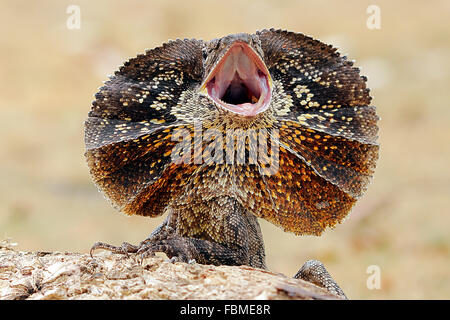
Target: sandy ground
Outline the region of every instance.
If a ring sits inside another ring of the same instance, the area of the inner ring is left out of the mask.
[[[368,79],[380,117],[380,158],[374,180],[365,197],[360,200],[347,221],[319,237],[296,237],[262,221],[268,261],[271,270],[292,276],[307,259],[318,259],[323,262],[350,298],[367,299],[434,299],[450,298],[450,211],[450,143],[450,92],[449,1],[436,1],[428,7],[423,2],[391,1],[368,2],[364,1],[329,2],[325,1],[146,1],[75,1],[81,11],[81,29],[68,30],[66,10],[71,1],[0,1],[1,57],[0,89],[0,238],[10,237],[19,243],[19,250],[87,252],[94,241],[103,241],[119,244],[123,241],[135,243],[143,239],[162,220],[123,216],[113,210],[92,183],[84,159],[83,124],[97,88],[124,60],[172,38],[201,38],[206,40],[237,32],[252,32],[264,28],[273,27],[302,32],[337,46],[360,66]],[[367,6],[377,4],[381,11],[381,30],[367,29]],[[369,289],[367,269],[373,265],[380,269],[381,289]]]

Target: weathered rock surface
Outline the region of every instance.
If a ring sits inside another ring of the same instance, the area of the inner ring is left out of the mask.
[[[0,246],[0,300],[9,299],[333,299],[337,298],[323,289],[307,282],[266,271],[245,266],[219,266],[179,263],[173,263],[163,257],[157,256],[145,259],[141,264],[133,254],[128,257],[107,252],[96,252],[93,259],[88,254],[52,252],[26,252],[14,250],[10,241],[1,241]]]

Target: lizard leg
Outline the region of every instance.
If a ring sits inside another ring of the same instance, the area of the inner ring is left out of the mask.
[[[216,224],[214,229],[209,228],[196,230],[198,232],[192,233],[192,228],[196,228],[197,224],[191,225],[185,221],[193,220],[188,218],[195,215],[189,207],[170,211],[164,222],[150,234],[148,238],[142,241],[137,246],[125,242],[119,247],[100,242],[94,244],[90,253],[97,249],[105,249],[115,253],[127,255],[131,253],[139,255],[141,259],[152,255],[156,252],[163,252],[173,261],[189,262],[193,260],[202,264],[227,265],[249,265],[256,268],[266,269],[264,246],[261,231],[256,217],[247,211],[234,199],[227,197],[222,198],[215,198],[209,202],[199,202],[195,208],[205,210],[204,216],[208,217],[213,213],[212,221],[208,221],[207,226]]]
[[[308,260],[298,271],[294,278],[304,280],[312,283],[324,288],[331,293],[340,297],[344,299],[348,299],[344,293],[331,276],[320,261],[316,260]]]
[[[183,219],[183,215],[189,217],[192,213],[185,208],[181,211],[173,211],[166,221],[166,226],[162,227],[160,232],[153,232],[148,239],[141,242],[139,250],[136,252],[142,259],[156,252],[163,252],[173,261],[189,262],[194,260],[198,263],[204,264],[225,265],[237,265],[248,264],[251,260],[251,254],[252,238],[249,234],[249,217],[235,201],[231,199],[215,199],[210,203],[205,204],[205,211],[221,212],[222,213],[215,222],[219,231],[215,230],[208,231],[202,230],[195,234],[189,236],[190,226],[186,226]]]
[[[163,252],[173,261],[189,262],[195,260],[195,262],[203,264],[226,265],[241,265],[246,264],[256,267],[265,268],[264,250],[260,233],[259,226],[255,217],[240,210],[230,211],[228,215],[224,215],[223,227],[221,235],[217,240],[201,238],[196,238],[181,234],[176,231],[177,225],[177,215],[169,215],[166,220],[145,239],[138,245],[133,245],[125,242],[119,247],[100,242],[95,243],[91,250],[91,255],[94,250],[101,249],[108,250],[115,253],[127,255],[133,253],[140,255],[141,260],[146,257],[151,256],[156,252]],[[249,228],[252,233],[249,235]]]

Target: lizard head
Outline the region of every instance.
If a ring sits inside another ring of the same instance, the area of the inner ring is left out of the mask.
[[[216,106],[236,114],[244,116],[254,116],[266,110],[269,106],[271,98],[272,82],[269,72],[264,62],[264,56],[260,41],[257,36],[248,34],[235,34],[223,38],[210,41],[203,50],[203,60],[205,72],[200,90],[213,101]]]

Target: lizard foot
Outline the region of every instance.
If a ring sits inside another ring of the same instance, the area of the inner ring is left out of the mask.
[[[182,262],[191,263],[195,261],[195,257],[190,247],[190,243],[183,238],[177,237],[167,239],[147,239],[143,241],[138,245],[133,245],[124,241],[121,246],[115,246],[101,242],[97,242],[91,247],[90,252],[91,257],[93,256],[93,252],[98,249],[102,249],[110,251],[114,253],[121,254],[128,256],[130,254],[134,254],[138,255],[141,262],[147,257],[153,256],[155,252],[163,252],[168,256],[171,262]]]
[[[222,265],[239,265],[248,264],[247,248],[229,247],[217,242],[173,235],[168,238],[164,238],[152,236],[136,245],[132,245],[125,242],[119,247],[100,242],[95,243],[91,249],[91,257],[93,250],[100,249],[108,250],[114,253],[126,255],[132,254],[136,255],[141,264],[146,257],[152,256],[157,252],[161,252],[167,255],[171,262],[178,262]],[[264,265],[255,265],[255,267],[264,267]]]
[[[191,248],[191,244],[186,238],[178,237],[173,237],[169,239],[162,239],[151,241],[143,241],[140,246],[136,253],[136,254],[140,256],[141,261],[147,257],[153,256],[155,252],[161,252],[166,254],[169,258],[171,262],[182,262],[189,263],[195,260],[195,256],[194,252],[195,248]]]
[[[347,299],[346,295],[333,279],[324,266],[320,261],[316,260],[308,260],[300,269],[294,277],[295,278],[304,280],[312,283],[324,288],[331,293],[344,299]]]

